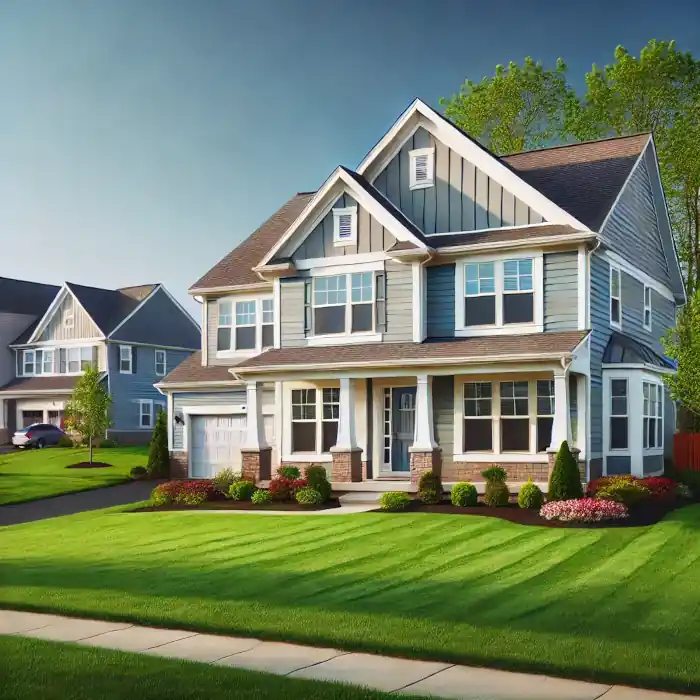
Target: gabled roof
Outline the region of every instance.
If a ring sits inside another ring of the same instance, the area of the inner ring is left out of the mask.
[[[12,313],[25,315],[42,316],[60,290],[58,286],[2,277],[0,277],[0,312]]]

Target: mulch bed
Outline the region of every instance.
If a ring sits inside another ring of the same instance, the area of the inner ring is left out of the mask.
[[[300,511],[304,512],[324,510],[340,507],[338,499],[332,499],[322,505],[303,506],[295,502],[275,502],[264,505],[256,505],[249,501],[241,501],[223,500],[207,501],[197,506],[176,505],[162,506],[149,506],[135,509],[131,512],[150,512],[196,510],[225,510],[248,511]]]
[[[113,465],[108,463],[102,462],[91,462],[93,463],[85,462],[81,462],[67,466],[64,468],[71,469],[82,469],[99,468],[112,467]]]
[[[564,522],[557,520],[547,520],[539,516],[538,511],[520,508],[515,502],[503,507],[490,507],[480,502],[477,506],[469,507],[461,507],[453,506],[449,500],[443,500],[440,504],[432,505],[426,505],[415,499],[404,512],[417,512],[436,513],[448,515],[473,515],[498,518],[522,525],[531,525],[556,528],[601,528],[636,527],[652,525],[658,522],[669,513],[690,503],[686,501],[676,499],[667,501],[653,501],[631,510],[628,518],[621,520],[612,520],[591,523],[571,522]],[[372,512],[385,513],[380,508]]]

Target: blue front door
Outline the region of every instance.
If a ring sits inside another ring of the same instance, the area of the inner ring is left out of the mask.
[[[410,465],[409,448],[414,442],[416,387],[411,387],[393,388],[392,393],[392,452],[391,456],[392,472],[410,472]]]

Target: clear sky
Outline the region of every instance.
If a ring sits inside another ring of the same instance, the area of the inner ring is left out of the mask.
[[[577,85],[592,62],[607,63],[619,43],[636,52],[649,38],[675,38],[681,48],[700,55],[700,2],[696,0],[504,0],[478,3],[461,0],[0,0],[0,275],[61,284],[64,280],[109,287],[162,281],[193,313],[198,309],[185,290],[296,191],[315,190],[339,163],[353,168],[416,95],[435,106],[439,98],[455,92],[466,77],[477,79],[493,72],[495,65],[531,55],[552,66],[559,55],[569,64],[571,80]]]

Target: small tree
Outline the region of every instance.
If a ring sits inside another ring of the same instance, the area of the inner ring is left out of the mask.
[[[167,414],[159,408],[149,448],[149,453],[147,467],[148,473],[150,477],[154,478],[167,476],[169,469],[169,458],[167,428]]]
[[[563,441],[556,456],[555,464],[549,479],[548,490],[548,501],[559,501],[582,498],[583,492],[580,474],[576,460],[571,451],[567,441]]]
[[[108,411],[111,400],[102,381],[102,373],[94,366],[90,365],[76,383],[71,399],[68,401],[65,412],[66,422],[68,429],[75,432],[88,441],[89,449],[89,464],[93,463],[93,437],[103,436],[110,424]]]

